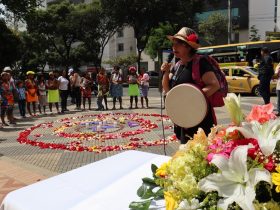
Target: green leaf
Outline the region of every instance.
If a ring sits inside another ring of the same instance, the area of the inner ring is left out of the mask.
[[[154,197],[155,195],[152,190],[151,188],[147,188],[147,189],[141,198],[144,199],[148,199]]]
[[[137,195],[140,197],[142,197],[145,193],[147,190],[148,186],[147,185],[143,183],[138,189],[137,191]]]
[[[161,188],[156,192],[154,193],[155,197],[154,195],[155,198],[153,199],[157,200],[165,198],[164,197],[164,190],[165,189]]]
[[[145,200],[147,201],[134,202],[136,201],[131,202],[129,206],[130,209],[135,210],[148,210],[151,203],[151,200]]]
[[[147,185],[152,188],[159,186],[155,183],[155,180],[147,177],[143,178],[142,179],[143,183]]]
[[[152,190],[153,188],[152,186],[152,188],[147,185],[143,183],[141,187],[137,190],[137,194],[140,198],[144,199],[148,199],[149,198],[154,197],[155,194],[154,194]]]
[[[155,171],[159,168],[154,164],[152,164],[151,167],[151,169],[153,173],[153,175],[157,172]]]

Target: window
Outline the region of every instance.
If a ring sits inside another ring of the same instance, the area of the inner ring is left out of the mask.
[[[118,46],[118,51],[124,51],[124,44],[123,43],[119,43]]]
[[[226,76],[229,76],[229,69],[222,69],[222,70]]]
[[[233,69],[232,74],[232,76],[236,76],[243,77],[245,73],[246,75],[246,72],[241,69]]]
[[[117,30],[117,37],[123,37],[124,35],[123,30],[119,30],[118,32]]]

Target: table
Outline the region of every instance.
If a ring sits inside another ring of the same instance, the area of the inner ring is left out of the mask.
[[[135,151],[127,151],[96,162],[50,178],[22,188],[15,191],[11,192],[6,196],[1,205],[0,210],[124,210],[128,208],[130,202],[140,200],[136,193],[137,189],[141,186],[143,177],[152,176],[151,165],[153,163],[159,166],[162,163],[168,161],[170,157],[143,152]]]

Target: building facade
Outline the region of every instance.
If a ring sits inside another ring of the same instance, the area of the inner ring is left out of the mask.
[[[250,0],[249,3],[249,30],[253,25],[257,30],[258,28],[258,33],[260,36],[261,40],[265,40],[267,38],[266,35],[269,32],[279,32],[280,26],[280,0]]]

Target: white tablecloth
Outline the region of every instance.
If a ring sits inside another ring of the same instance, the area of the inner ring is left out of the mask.
[[[163,156],[154,154],[136,151],[127,151],[122,153],[62,174],[11,192],[6,196],[1,205],[0,210],[124,210],[128,208],[130,202],[140,200],[136,193],[137,189],[141,186],[142,182],[141,177],[152,177],[151,166],[152,162],[158,166],[162,163],[167,161],[170,157]]]

